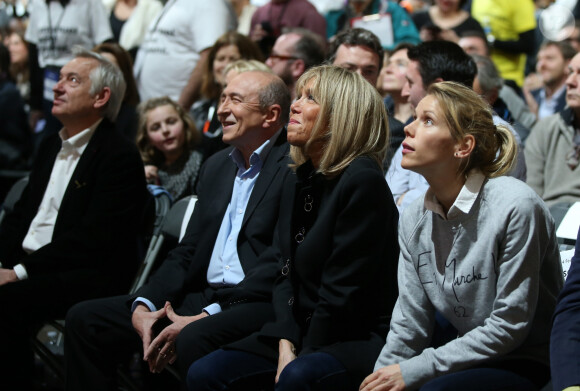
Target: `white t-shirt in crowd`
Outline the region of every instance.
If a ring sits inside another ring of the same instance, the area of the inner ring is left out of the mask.
[[[61,67],[74,58],[70,51],[75,44],[90,50],[95,45],[113,37],[107,14],[101,0],[71,0],[63,7],[59,1],[31,0],[30,18],[25,36],[26,40],[37,46],[39,55],[39,63],[41,67],[52,66]]]
[[[199,53],[205,49],[211,47],[218,38],[225,33],[236,28],[236,19],[230,4],[227,0],[169,0],[158,17],[153,20],[141,45],[136,58],[134,70],[140,95],[142,101],[155,97],[166,95],[177,101],[182,90],[186,85],[192,71],[195,67],[199,58]]]

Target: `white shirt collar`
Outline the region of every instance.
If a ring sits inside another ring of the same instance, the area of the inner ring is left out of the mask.
[[[486,178],[478,169],[473,169],[468,173],[466,181],[456,199],[446,215],[443,208],[436,198],[430,187],[425,194],[424,205],[426,209],[438,214],[440,216],[445,220],[450,220],[459,217],[461,213],[468,214],[475,202]]]
[[[74,151],[80,155],[81,155],[88,144],[90,140],[96,129],[103,119],[101,118],[88,128],[73,136],[67,138],[67,133],[65,128],[62,128],[59,133],[59,135],[62,141],[62,147],[61,151],[65,153],[71,153]]]

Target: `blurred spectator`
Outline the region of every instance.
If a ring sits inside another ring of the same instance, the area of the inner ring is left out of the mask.
[[[293,101],[295,98],[295,83],[304,72],[311,67],[321,64],[325,59],[324,41],[317,35],[303,28],[287,29],[276,41],[269,56],[266,61],[266,65],[270,67],[274,73],[282,79],[289,89]]]
[[[503,80],[499,75],[497,69],[492,61],[489,57],[472,54],[472,57],[477,65],[478,71],[474,81],[473,90],[483,97],[491,106],[494,113],[512,126],[518,134],[521,140],[521,144],[525,146],[525,141],[529,135],[530,130],[514,119],[507,105],[500,97],[500,90],[504,87]],[[521,155],[518,159],[522,159]]]
[[[180,103],[187,111],[199,97],[202,80],[203,70],[211,47],[220,36],[236,27],[235,15],[228,0],[215,0],[211,1],[197,0],[169,0],[165,5],[161,13],[152,23],[136,57],[134,70],[141,99],[146,100],[155,97],[166,95]]]
[[[536,114],[539,120],[562,110],[563,110],[566,104],[566,79],[568,75],[568,69],[569,63],[576,53],[572,46],[565,42],[545,41],[541,46],[537,54],[536,71],[540,78],[542,85],[536,89],[528,89],[526,85],[524,87],[524,96],[531,111]]]
[[[500,91],[499,96],[506,104],[514,120],[520,123],[527,129],[531,129],[538,119],[535,114],[531,112],[528,106],[522,97],[511,87],[504,82],[503,86]],[[476,54],[476,55],[489,57],[489,47],[485,36],[478,32],[471,31],[467,31],[461,34],[459,45],[466,53],[471,55]],[[522,143],[526,140],[523,137]]]
[[[104,7],[101,0],[65,0],[57,1],[31,0],[29,9],[31,14],[25,36],[26,40],[34,47],[32,52],[37,52],[37,58],[40,69],[36,66],[36,60],[31,66],[31,95],[31,114],[34,119],[38,118],[41,109],[46,119],[45,135],[58,132],[63,125],[51,113],[53,97],[53,88],[58,81],[60,68],[73,58],[71,50],[74,45],[79,45],[90,50],[94,45],[113,38]]]
[[[381,71],[382,77],[380,86],[378,86],[380,91],[386,94],[384,100],[388,114],[403,124],[409,123],[413,116],[413,111],[407,97],[402,97],[402,89],[406,82],[406,73],[409,60],[407,56],[407,50],[415,45],[404,43],[397,46],[392,52],[388,58],[387,62]]]
[[[487,37],[488,42],[492,49],[491,56],[505,82],[512,87],[519,93],[524,81],[524,75],[526,56],[534,52],[535,43],[534,30],[536,26],[536,21],[534,13],[534,3],[529,0],[472,0],[471,14],[482,26]]]
[[[31,135],[28,125],[27,117],[24,108],[24,102],[9,73],[10,65],[10,55],[8,49],[0,42],[0,170],[12,169],[23,170],[28,168],[28,161],[31,150]],[[4,195],[6,189],[0,189],[0,194]]]
[[[580,162],[580,132],[576,129],[580,129],[580,53],[573,57],[569,65],[570,73],[566,81],[566,95],[567,109],[538,121],[532,129],[527,141],[525,151],[525,157],[528,168],[527,182],[544,200],[548,206],[552,207],[559,203],[565,203],[564,209],[568,208],[571,204],[580,200],[580,177],[578,173]]]
[[[160,13],[163,7],[162,3],[158,0],[102,0],[109,14],[109,20],[113,35],[114,41],[119,43],[122,47],[130,53],[132,58],[134,59],[138,49],[141,44],[149,26],[154,18]]]
[[[204,155],[197,149],[201,140],[201,136],[190,117],[178,104],[167,97],[149,99],[138,106],[139,122],[137,144],[145,165],[145,173],[148,183],[162,186],[177,200],[194,193],[195,187]]]
[[[201,88],[201,99],[194,104],[190,112],[198,130],[203,133],[203,146],[205,159],[228,145],[221,141],[222,127],[217,116],[217,108],[224,83],[223,76],[223,71],[228,64],[240,59],[253,59],[262,60],[262,53],[256,44],[246,36],[234,31],[230,31],[218,38],[209,51],[208,58],[204,65]]]
[[[258,43],[265,56],[268,56],[276,40],[282,33],[283,27],[303,27],[319,35],[324,38],[326,35],[326,22],[324,18],[308,0],[272,0],[256,10],[252,17],[250,35],[251,39]]]
[[[370,15],[376,15],[377,19],[368,26],[353,26],[372,30],[371,27],[375,27],[382,32],[374,31],[379,38],[384,49],[392,50],[398,44],[404,42],[416,44],[420,43],[420,39],[419,34],[409,14],[400,6],[395,1],[381,0],[348,0],[348,4],[340,10],[328,12],[326,16],[327,24],[327,37],[331,40],[340,32],[351,27],[354,18],[359,18]],[[387,29],[390,23],[383,18],[390,18],[391,29]]]
[[[575,52],[580,52],[580,19],[576,19],[575,24],[570,36],[564,40],[567,42],[577,51]]]
[[[237,31],[242,34],[249,35],[251,27],[251,20],[254,13],[258,7],[250,2],[250,0],[229,0],[233,7],[235,13],[237,17],[238,26]]]
[[[352,28],[341,32],[331,44],[327,56],[327,63],[345,68],[351,71],[358,73],[376,88],[379,74],[384,57],[384,52],[378,37],[371,32],[367,30],[359,28]],[[390,136],[389,139],[389,147],[384,162],[384,167],[387,167],[393,152],[404,138],[403,124],[393,118],[389,114],[388,119]]]
[[[114,123],[116,129],[128,139],[134,142],[137,134],[137,123],[138,119],[136,109],[140,99],[135,80],[132,72],[133,66],[129,53],[118,44],[114,43],[104,43],[94,47],[93,51],[99,53],[109,60],[115,65],[119,67],[123,75],[126,84],[126,88],[120,110]]]
[[[407,51],[415,45],[407,43],[402,43],[396,47],[388,58],[387,62],[381,71],[382,77],[379,77],[380,81],[378,86],[379,90],[387,94],[383,101],[389,115],[390,135],[390,144],[387,153],[384,166],[385,172],[388,168],[391,160],[395,152],[405,137],[404,132],[404,126],[412,121],[414,112],[406,96],[402,96],[402,89],[406,82],[406,73],[409,60],[407,56]]]
[[[435,0],[433,5],[426,10],[413,13],[412,18],[415,25],[420,32],[421,40],[425,41],[442,39],[458,43],[461,33],[465,31],[479,31],[483,34],[483,30],[480,24],[466,11],[462,8],[468,0]]]
[[[29,103],[30,97],[30,79],[29,56],[28,44],[24,39],[24,31],[13,31],[7,38],[7,46],[10,52],[11,65],[10,66],[10,73],[18,88],[22,97],[26,103]]]

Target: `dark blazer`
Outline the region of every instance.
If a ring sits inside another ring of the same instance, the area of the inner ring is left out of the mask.
[[[396,272],[399,250],[397,238],[398,212],[381,170],[376,162],[366,157],[358,157],[341,174],[331,179],[313,173],[310,161],[299,167],[295,175],[289,175],[285,183],[277,232],[283,261],[280,266],[273,299],[277,321],[268,324],[259,332],[228,347],[256,353],[274,360],[278,359],[278,340],[282,338],[292,341],[300,355],[318,351],[325,351],[333,355],[349,369],[357,382],[372,372],[375,362],[384,343],[391,312],[397,297],[397,281]]]
[[[563,110],[565,108],[566,104],[566,93],[564,92],[558,97],[554,111],[554,114],[559,112]],[[541,96],[540,94],[543,88],[538,89],[530,91],[532,95],[538,104],[538,106],[541,102]]]
[[[273,232],[278,218],[277,214],[283,181],[288,172],[288,145],[286,141],[286,133],[284,130],[276,140],[261,170],[247,205],[237,243],[238,253],[245,277],[238,285],[228,288],[212,289],[207,284],[207,270],[216,239],[226,210],[231,198],[237,167],[229,156],[233,148],[223,150],[210,157],[202,168],[197,188],[198,200],[184,237],[178,246],[170,252],[158,271],[151,277],[150,281],[131,297],[131,302],[137,297],[144,297],[151,301],[157,308],[162,308],[166,300],[170,302],[177,308],[193,298],[197,293],[205,291],[205,295],[209,302],[217,302],[224,309],[240,303],[256,301],[270,301],[273,282],[276,274],[278,257],[275,255],[277,251],[271,248]],[[259,261],[261,255],[266,252],[275,254],[264,262]]]
[[[86,277],[88,273],[96,277],[109,276],[112,291],[120,293],[126,290],[138,264],[138,241],[148,195],[142,162],[136,147],[117,132],[112,123],[104,119],[95,131],[77,165],[63,197],[55,225],[51,243],[28,255],[22,249],[22,242],[44,196],[56,157],[62,145],[58,134],[48,137],[41,146],[30,176],[30,180],[13,212],[5,218],[0,229],[0,258],[5,268],[20,263],[24,265],[30,277],[50,273],[60,273],[62,278],[71,281],[82,275]]]
[[[564,287],[559,297],[555,312],[550,344],[550,361],[552,382],[554,391],[560,391],[568,387],[580,385],[580,229],[579,231],[575,251]]]

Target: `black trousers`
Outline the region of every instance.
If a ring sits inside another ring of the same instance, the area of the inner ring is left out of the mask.
[[[142,352],[142,341],[132,326],[129,296],[124,295],[110,298],[87,301],[74,306],[69,312],[66,319],[65,348],[66,380],[66,390],[100,391],[116,390],[116,369],[119,363],[127,360],[136,351]],[[273,320],[274,316],[271,303],[244,303],[225,310],[217,314],[203,318],[188,325],[182,330],[176,341],[177,365],[184,378],[191,363],[224,345],[233,342],[259,330],[267,322]],[[178,315],[188,316],[199,314],[203,308],[209,304],[202,293],[189,294],[184,305],[178,306],[175,310]]]
[[[30,389],[33,383],[34,363],[31,339],[44,321],[55,319],[64,319],[67,311],[74,304],[81,301],[114,294],[115,284],[107,280],[98,272],[90,270],[78,270],[73,272],[44,274],[33,276],[29,279],[0,286],[0,354],[2,364],[0,366],[0,390],[5,391],[17,390],[21,391]]]

